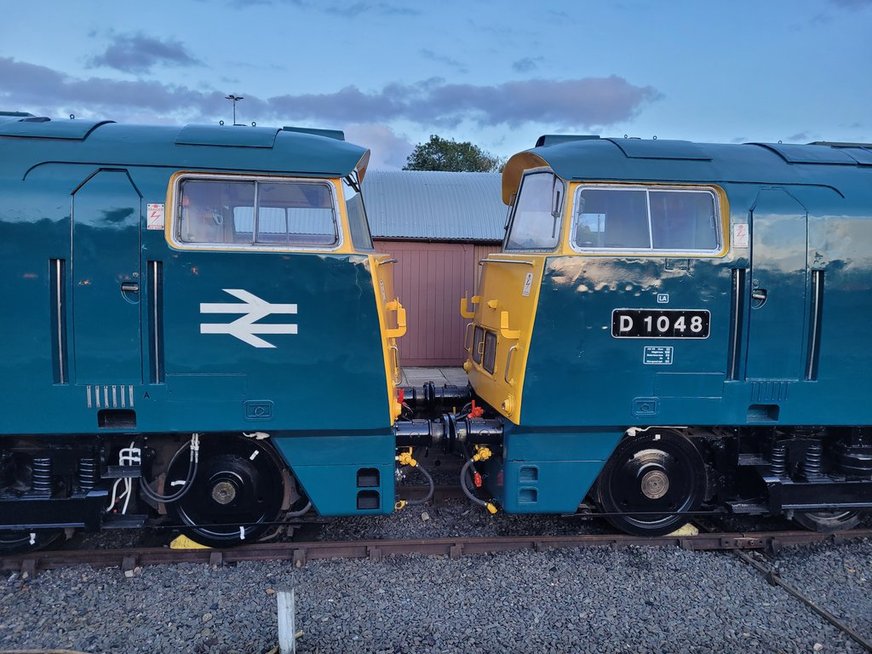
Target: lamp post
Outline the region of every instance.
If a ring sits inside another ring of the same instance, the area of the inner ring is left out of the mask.
[[[233,106],[233,125],[235,126],[237,125],[236,120],[236,103],[244,99],[244,97],[233,94],[230,94],[224,97],[231,101]]]

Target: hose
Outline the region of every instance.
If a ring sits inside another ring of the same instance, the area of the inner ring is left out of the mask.
[[[301,509],[291,512],[287,512],[285,515],[286,518],[300,517],[309,511],[312,507],[312,502],[308,501],[306,505]]]
[[[140,491],[147,498],[158,503],[171,503],[179,500],[186,495],[192,486],[198,468],[199,454],[199,434],[194,432],[190,441],[186,443],[178,450],[177,455],[182,453],[186,448],[190,448],[190,454],[189,465],[186,477],[181,489],[170,495],[161,495],[151,489],[145,480],[140,479]]]
[[[467,486],[466,481],[466,477],[470,468],[475,462],[470,458],[464,465],[460,474],[460,484],[463,491],[466,496],[477,505],[487,508],[489,503],[475,496]]]
[[[434,494],[434,482],[432,477],[424,468],[419,465],[414,466],[414,468],[420,471],[426,478],[429,486],[429,489],[425,497],[415,500],[408,500],[407,505],[411,506],[424,504],[431,500]]]

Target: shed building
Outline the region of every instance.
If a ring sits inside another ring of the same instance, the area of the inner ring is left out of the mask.
[[[503,237],[507,209],[501,199],[501,174],[493,173],[411,171],[374,171],[368,171],[364,187],[366,207],[376,248],[396,259],[394,276],[396,293],[407,310],[408,330],[400,342],[401,363],[405,366],[459,366],[466,359],[463,345],[466,322],[459,314],[459,300],[464,294],[471,295],[476,291],[481,259],[491,252],[498,251]]]

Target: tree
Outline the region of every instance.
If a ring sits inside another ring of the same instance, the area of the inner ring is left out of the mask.
[[[403,170],[420,171],[442,171],[495,172],[500,171],[504,162],[470,142],[457,142],[453,140],[444,139],[436,135],[431,135],[428,142],[416,145],[413,151],[408,157]]]

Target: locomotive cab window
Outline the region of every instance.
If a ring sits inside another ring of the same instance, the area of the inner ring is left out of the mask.
[[[339,236],[333,191],[329,184],[323,182],[272,180],[263,179],[245,180],[217,178],[203,179],[185,178],[178,184],[175,235],[179,242],[189,244],[247,246],[254,248],[287,247],[333,247],[339,243]]]
[[[564,189],[564,182],[549,171],[540,171],[524,175],[517,198],[515,202],[504,249],[508,251],[517,250],[552,250],[558,245]]]
[[[717,195],[711,189],[685,189],[582,187],[576,195],[571,244],[575,250],[677,251],[703,253],[717,253],[721,247],[721,221]]]
[[[343,186],[346,209],[352,241],[357,250],[370,250],[374,249],[360,186],[358,174],[357,171],[343,179]]]

